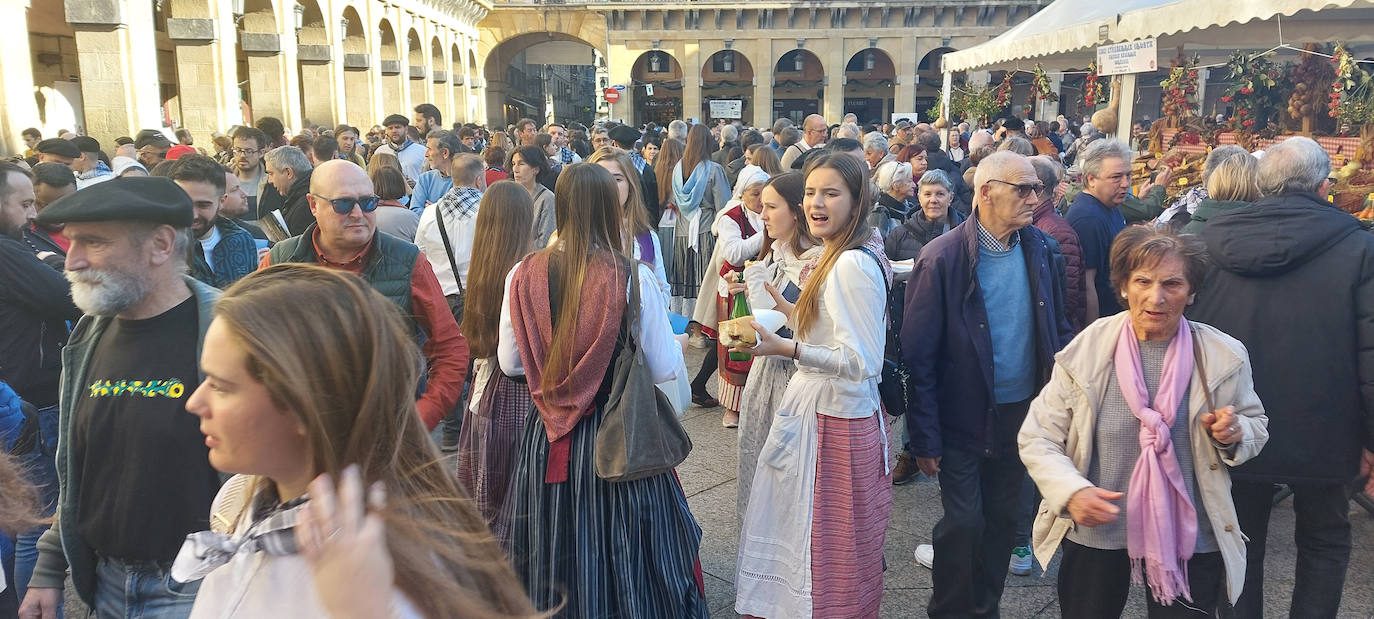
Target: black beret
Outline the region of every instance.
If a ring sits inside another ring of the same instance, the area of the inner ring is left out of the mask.
[[[1024,131],[1025,127],[1025,124],[1020,118],[1014,117],[1007,118],[1003,125],[1007,129],[1011,131]]]
[[[626,147],[632,147],[642,137],[639,131],[627,125],[619,125],[610,130],[608,134],[613,141]]]
[[[400,124],[408,126],[410,121],[408,117],[400,114],[391,114],[385,118],[382,124],[385,127],[394,124]]]
[[[135,148],[140,150],[147,146],[155,146],[160,147],[165,146],[170,147],[173,143],[164,135],[155,131],[149,130],[144,130],[134,142]]]
[[[130,221],[144,221],[170,225],[177,228],[190,227],[194,218],[191,198],[172,180],[162,177],[120,177],[92,185],[52,203],[39,213],[37,221],[44,224],[59,224],[71,222]]]
[[[35,149],[38,153],[49,154],[76,159],[82,156],[81,150],[74,144],[70,141],[62,138],[50,138],[40,141],[37,145]]]
[[[78,136],[70,140],[76,147],[84,153],[97,153],[101,151],[100,143],[94,138],[87,136]]]

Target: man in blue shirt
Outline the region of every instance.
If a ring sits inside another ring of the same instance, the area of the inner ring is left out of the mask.
[[[1130,164],[1131,152],[1127,145],[1117,140],[1102,139],[1094,142],[1080,155],[1084,189],[1075,198],[1068,212],[1067,219],[1078,235],[1082,251],[1086,297],[1086,325],[1100,317],[1112,315],[1123,310],[1110,283],[1110,249],[1116,235],[1126,227],[1126,221],[1118,207],[1125,201],[1131,186]]]
[[[412,211],[422,215],[428,205],[438,202],[453,186],[451,170],[454,158],[467,151],[458,137],[450,131],[427,137],[425,155],[431,169],[421,174],[414,185],[408,206]]]

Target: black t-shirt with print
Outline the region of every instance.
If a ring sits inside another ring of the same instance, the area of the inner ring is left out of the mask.
[[[81,475],[78,528],[87,543],[101,555],[127,560],[172,561],[187,534],[208,529],[208,512],[219,485],[219,476],[210,465],[198,418],[186,411],[186,402],[198,384],[197,360],[198,312],[194,296],[158,316],[142,320],[114,319],[96,344],[81,395],[75,403],[72,424],[72,446]]]

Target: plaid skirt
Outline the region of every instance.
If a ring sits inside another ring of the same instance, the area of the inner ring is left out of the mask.
[[[475,412],[468,408],[461,428],[456,463],[457,480],[475,501],[480,513],[498,540],[503,539],[509,527],[503,509],[518,454],[519,442],[526,412],[532,407],[532,399],[527,385],[522,381],[513,380],[496,368],[488,380]]]
[[[635,481],[611,483],[600,478],[594,472],[593,449],[603,410],[601,404],[575,427],[571,435],[568,481],[550,485],[544,482],[550,446],[542,418],[533,406],[528,412],[507,508],[511,513],[507,549],[516,571],[538,610],[548,611],[563,603],[557,617],[598,618],[705,618],[710,615],[697,575],[701,530],[689,510],[687,500],[674,474],[666,473]]]

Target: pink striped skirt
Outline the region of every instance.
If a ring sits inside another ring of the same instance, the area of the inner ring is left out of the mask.
[[[812,531],[813,617],[878,617],[883,591],[883,557],[885,538],[892,507],[892,479],[885,467],[879,420],[878,414],[862,419],[846,419],[818,415],[818,449]]]

